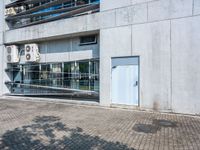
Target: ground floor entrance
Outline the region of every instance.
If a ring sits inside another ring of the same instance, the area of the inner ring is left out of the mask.
[[[139,89],[139,58],[137,57],[127,57],[125,58],[113,58],[112,61],[112,89],[111,93],[112,97],[112,103],[115,104],[131,105],[135,105],[138,106],[139,104],[139,93],[138,95]]]

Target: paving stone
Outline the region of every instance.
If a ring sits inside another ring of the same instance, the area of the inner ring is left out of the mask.
[[[150,112],[115,109],[109,109],[93,106],[86,106],[67,104],[28,101],[10,100],[0,100],[0,150],[70,150],[134,150],[138,149],[143,150],[158,150],[162,149],[171,150],[188,150],[192,149],[196,150],[200,149],[200,117],[194,116],[186,116],[182,115],[154,113]]]

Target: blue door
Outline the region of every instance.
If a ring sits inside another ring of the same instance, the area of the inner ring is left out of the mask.
[[[120,60],[117,64],[116,61],[112,64],[116,64],[112,67],[112,103],[114,104],[133,105],[138,105],[139,102],[138,97],[139,85],[138,87],[139,81],[139,76],[138,78],[139,70],[138,63],[133,63],[135,62],[134,60],[131,64],[130,62],[128,63],[126,59],[124,57],[124,61],[122,61]],[[126,63],[126,61],[127,62],[127,66]],[[121,57],[120,59],[122,59]]]

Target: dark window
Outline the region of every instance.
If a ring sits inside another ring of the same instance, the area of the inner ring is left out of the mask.
[[[84,36],[80,37],[80,45],[84,45],[97,44],[97,39],[96,35],[91,35],[87,36]]]
[[[91,3],[99,2],[101,0],[90,0]]]
[[[50,64],[42,64],[41,67],[39,81],[40,79],[40,84],[43,86],[50,86],[51,84],[49,83],[51,83],[50,68]]]
[[[84,5],[89,3],[89,0],[77,0],[76,4],[79,5]]]
[[[87,61],[85,62],[79,62],[79,88],[82,90],[90,90],[89,83],[89,62]]]
[[[68,63],[64,63],[64,78],[63,83],[64,81],[63,85],[64,83],[64,87],[70,88],[71,84],[71,75],[72,77],[71,70],[71,63],[70,62]]]

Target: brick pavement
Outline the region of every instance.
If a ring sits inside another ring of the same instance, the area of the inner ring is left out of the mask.
[[[195,150],[200,149],[200,117],[185,116],[170,114],[165,114],[126,110],[116,109],[107,109],[99,107],[65,104],[41,102],[31,102],[4,100],[0,100],[0,150],[41,150],[45,149],[50,150],[80,150],[129,150],[133,149],[148,150]]]

